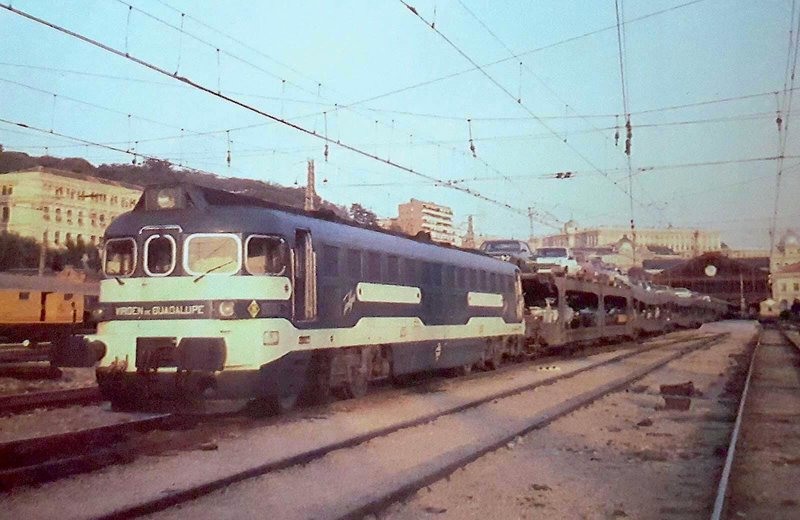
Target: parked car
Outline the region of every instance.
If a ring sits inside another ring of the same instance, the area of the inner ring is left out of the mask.
[[[574,274],[578,271],[580,267],[569,248],[561,247],[543,247],[537,249],[535,255],[535,261],[537,272],[544,273],[559,273],[566,274],[570,273]]]
[[[487,240],[480,246],[480,250],[487,254],[515,264],[524,272],[531,271],[534,266],[534,256],[527,242],[518,240]]]

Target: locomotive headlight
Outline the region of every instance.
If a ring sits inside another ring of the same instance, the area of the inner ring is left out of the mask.
[[[223,317],[229,317],[233,316],[235,308],[234,307],[234,302],[230,301],[224,301],[219,304],[218,310],[219,308],[219,314]]]
[[[156,198],[156,203],[160,209],[172,209],[176,207],[177,203],[177,193],[175,188],[165,188],[157,192]]]
[[[90,312],[91,319],[96,322],[98,322],[102,321],[105,316],[105,309],[102,307],[94,307]]]

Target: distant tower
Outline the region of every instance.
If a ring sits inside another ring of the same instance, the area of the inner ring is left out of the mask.
[[[532,207],[528,207],[529,230],[529,242],[534,242],[534,218],[533,209]]]
[[[467,229],[463,243],[463,247],[468,248],[475,248],[475,240],[473,220],[473,215],[468,215]]]
[[[314,159],[308,160],[307,173],[307,182],[305,191],[304,210],[311,211],[315,209],[315,170]]]

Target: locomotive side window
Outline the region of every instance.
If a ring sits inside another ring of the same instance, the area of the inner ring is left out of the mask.
[[[368,252],[366,256],[367,264],[367,280],[373,282],[377,282],[381,281],[381,257],[380,253],[374,252]]]
[[[324,245],[323,250],[321,270],[323,275],[328,276],[338,276],[339,270],[339,248],[332,246]]]
[[[405,282],[407,285],[414,286],[418,284],[417,270],[416,266],[418,261],[412,259],[406,258],[404,261],[404,265],[405,269],[404,274]]]
[[[136,246],[135,241],[131,238],[123,238],[121,239],[110,239],[106,241],[104,252],[104,271],[107,276],[129,276],[134,273],[136,262]]]
[[[351,278],[355,279],[360,280],[362,275],[362,255],[361,251],[357,250],[348,250],[348,270]]]
[[[387,281],[391,283],[401,283],[399,268],[399,257],[390,254],[387,258]]]
[[[289,249],[288,245],[284,239],[279,237],[254,235],[247,238],[246,246],[246,254],[245,267],[250,274],[257,275],[261,275],[282,276],[287,274],[289,262]]]
[[[184,268],[190,275],[217,274],[231,274],[238,271],[241,263],[241,249],[239,237],[232,234],[195,234],[187,238],[184,249]]]
[[[172,236],[168,235],[160,235],[156,234],[147,238],[144,245],[144,271],[150,276],[167,276],[173,271],[176,263],[176,243]]]

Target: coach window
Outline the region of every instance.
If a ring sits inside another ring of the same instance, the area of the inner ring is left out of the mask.
[[[251,235],[246,242],[246,255],[245,266],[248,273],[255,275],[260,275],[283,276],[287,274],[287,270],[289,263],[289,248],[284,238],[273,236]]]
[[[130,238],[122,238],[120,239],[110,239],[106,241],[104,252],[104,271],[107,276],[129,276],[134,272],[136,263],[136,245],[134,240]]]
[[[191,275],[224,275],[236,273],[240,268],[242,250],[238,236],[231,234],[195,234],[187,237],[184,248],[184,269]]]
[[[173,272],[176,262],[176,244],[174,238],[169,235],[160,235],[156,234],[147,238],[144,245],[144,269],[146,274],[150,276],[166,276]]]

